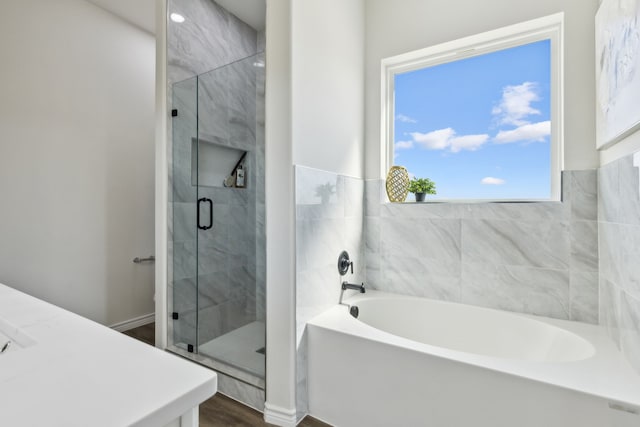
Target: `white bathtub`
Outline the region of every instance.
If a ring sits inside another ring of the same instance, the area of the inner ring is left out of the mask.
[[[346,301],[360,309],[358,319],[351,316],[347,306],[336,306],[308,323],[308,376],[309,410],[312,415],[336,426],[531,427],[640,427],[640,375],[635,373],[600,327],[585,324],[510,313],[459,304],[368,291],[362,296]]]

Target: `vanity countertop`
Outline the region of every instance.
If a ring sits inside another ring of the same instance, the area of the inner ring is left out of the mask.
[[[217,388],[217,377],[215,372],[148,345],[68,311],[0,284],[0,336],[12,338],[16,340],[0,357],[0,425],[15,427],[87,427],[102,427],[137,426],[162,427],[174,421],[214,394]]]

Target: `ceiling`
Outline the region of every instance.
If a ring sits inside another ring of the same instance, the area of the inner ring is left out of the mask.
[[[130,23],[150,33],[155,34],[155,0],[86,0],[116,15]],[[266,0],[214,0],[221,6],[254,28],[259,31],[265,28]]]
[[[118,16],[128,22],[150,33],[155,34],[155,0],[86,0]]]

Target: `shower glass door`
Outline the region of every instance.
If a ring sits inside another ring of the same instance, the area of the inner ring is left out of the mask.
[[[178,111],[173,121],[173,337],[175,346],[199,355],[198,361],[256,386],[264,387],[265,355],[265,308],[264,165],[264,60],[261,54],[229,64],[173,86],[173,105]]]
[[[257,230],[265,221],[258,221],[257,203],[263,180],[263,161],[260,157],[256,135],[257,117],[257,73],[261,71],[259,57],[252,56],[198,76],[198,196],[213,201],[212,228],[198,230],[199,269],[198,274],[198,353],[224,366],[219,369],[253,383],[251,376],[264,377],[265,355],[265,324],[259,313],[261,304],[258,300]]]
[[[174,84],[172,88],[172,164],[170,180],[172,184],[172,219],[168,222],[174,226],[170,230],[171,235],[169,248],[173,255],[169,275],[173,289],[169,328],[175,346],[190,353],[197,352],[198,342],[197,338],[198,312],[198,242],[197,223],[198,189],[197,182],[193,182],[192,166],[194,155],[197,163],[197,146],[191,142],[198,139],[198,128],[197,119],[198,115],[197,90],[198,81],[196,77]]]

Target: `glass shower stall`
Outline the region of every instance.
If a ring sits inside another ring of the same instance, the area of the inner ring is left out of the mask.
[[[260,53],[172,85],[172,142],[170,247],[169,336],[169,349],[257,387],[264,388],[265,366],[265,256],[264,155],[264,54]]]

